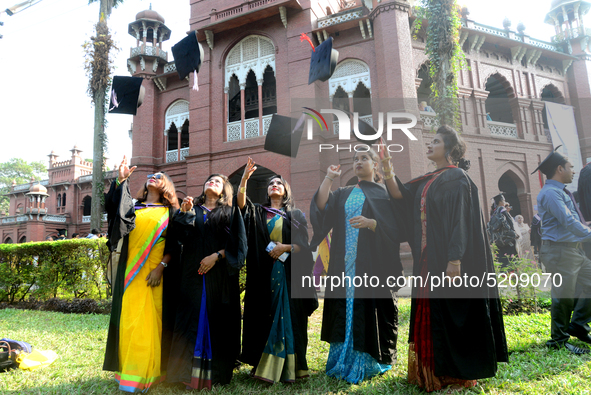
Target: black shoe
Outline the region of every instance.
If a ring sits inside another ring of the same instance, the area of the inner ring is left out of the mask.
[[[576,355],[580,355],[589,354],[591,350],[584,348],[578,347],[568,342],[564,342],[566,343],[562,343],[559,347],[553,347],[556,348],[564,347],[565,348],[573,354]]]
[[[569,332],[568,332],[570,335],[575,337],[579,339],[579,340],[588,344],[591,344],[591,335],[587,334],[581,335],[576,335]]]

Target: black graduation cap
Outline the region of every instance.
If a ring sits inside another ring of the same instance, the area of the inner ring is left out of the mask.
[[[199,72],[204,56],[204,51],[202,45],[197,40],[197,31],[192,31],[184,38],[172,47],[172,53],[174,58],[177,71],[180,79],[183,79],[193,71]]]
[[[554,149],[554,151],[549,154],[539,165],[531,174],[533,175],[535,173],[539,170],[546,175],[554,170],[557,166],[565,164],[568,160],[565,156],[558,152],[555,152],[563,145],[560,145]]]
[[[296,158],[298,151],[304,129],[305,121],[304,123],[305,114],[302,114],[299,120],[284,116],[273,114],[271,122],[266,136],[264,149],[275,153]]]
[[[339,55],[338,51],[332,48],[333,44],[333,38],[330,37],[314,49],[316,50],[312,54],[311,58],[308,84],[310,84],[317,80],[326,81],[332,76],[337,64]]]
[[[138,107],[142,105],[145,93],[145,88],[142,87],[143,78],[138,77],[120,76],[114,76],[113,79],[108,113],[116,113],[136,115]]]

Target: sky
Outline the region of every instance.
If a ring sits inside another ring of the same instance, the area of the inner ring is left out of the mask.
[[[0,85],[0,163],[13,158],[46,162],[52,149],[59,155],[58,161],[69,159],[74,145],[83,151],[81,155],[84,159],[92,158],[94,111],[87,92],[88,78],[85,73],[83,43],[89,41],[98,18],[98,2],[88,5],[86,0],[40,0],[42,1],[12,16],[0,14],[4,26],[0,26]],[[163,49],[169,52],[169,61],[173,60],[170,48],[184,37],[189,28],[189,0],[127,0],[113,11],[108,23],[119,51],[114,54],[115,75],[129,75],[126,64],[130,49],[136,45],[136,39],[128,34],[128,23],[135,21],[135,14],[150,7],[165,18],[165,24],[172,31],[171,38],[163,44]],[[504,17],[511,19],[513,31],[520,21],[526,25],[525,33],[534,38],[549,41],[555,28],[542,22],[550,7],[551,0],[497,0],[493,3],[480,0],[459,0],[458,4],[469,7],[470,19],[494,27],[501,27]],[[134,116],[121,114],[107,114],[108,164],[111,169],[124,155],[131,156],[131,141],[128,133]],[[0,0],[0,10],[11,7],[24,0]]]

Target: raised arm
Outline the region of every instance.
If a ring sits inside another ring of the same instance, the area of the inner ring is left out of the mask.
[[[239,189],[237,195],[237,199],[238,207],[242,210],[246,203],[246,189],[248,180],[252,174],[257,168],[254,161],[249,157],[246,165],[244,171],[241,181]]]
[[[379,154],[380,160],[382,164],[382,168],[384,173],[384,181],[388,191],[391,196],[396,199],[402,199],[403,196],[394,177],[395,177],[390,160],[391,160],[391,156],[385,152],[386,146],[383,142],[383,140],[380,140],[383,148],[379,150]]]
[[[327,174],[321,184],[316,197],[316,202],[317,208],[321,211],[323,211],[328,201],[331,188],[333,182],[337,177],[341,175],[340,165],[336,166],[334,165],[330,165],[327,170]]]

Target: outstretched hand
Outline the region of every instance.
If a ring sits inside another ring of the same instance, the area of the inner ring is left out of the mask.
[[[332,179],[334,179],[340,176],[341,174],[340,165],[336,166],[334,165],[330,165],[327,170],[327,176],[331,178]]]
[[[137,167],[138,166],[134,166],[131,168],[129,168],[127,159],[125,155],[124,155],[123,159],[119,167],[118,172],[118,179],[119,183],[121,183],[129,177]]]
[[[251,176],[252,174],[257,168],[253,159],[249,157],[246,165],[244,171],[242,178],[244,180],[248,180]]]

